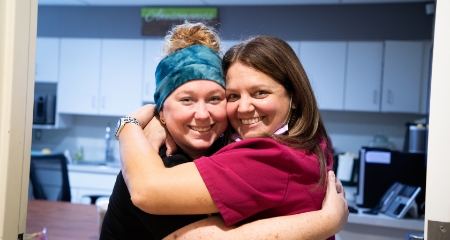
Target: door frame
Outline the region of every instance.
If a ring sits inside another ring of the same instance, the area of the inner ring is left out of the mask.
[[[446,0],[440,0],[436,2],[436,8],[434,38],[430,102],[429,127],[428,143],[427,166],[426,195],[425,201],[426,205],[425,218],[425,236],[428,236],[428,220],[434,221],[450,223],[450,182],[448,177],[450,168],[448,139],[450,135],[450,109],[447,104],[450,103],[450,95],[448,92],[450,88],[450,72],[447,65],[450,61],[450,33],[447,29],[450,21],[450,1]],[[432,234],[435,234],[434,229]]]
[[[20,239],[20,234],[25,233],[28,196],[28,192],[32,123],[32,115],[34,96],[35,51],[36,45],[38,0],[0,0],[0,7],[0,136],[0,239]]]

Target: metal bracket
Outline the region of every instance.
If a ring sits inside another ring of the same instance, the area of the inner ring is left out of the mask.
[[[443,222],[428,220],[427,240],[450,240],[450,222]]]

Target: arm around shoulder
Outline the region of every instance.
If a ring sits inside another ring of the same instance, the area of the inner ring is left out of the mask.
[[[348,206],[344,196],[340,182],[335,178],[334,173],[330,171],[328,174],[328,184],[326,197],[321,210],[287,216],[283,216],[260,220],[248,223],[238,227],[227,228],[220,217],[212,217],[196,222],[176,231],[165,238],[166,240],[177,239],[241,239],[284,239],[288,240],[293,239],[299,239],[322,240],[334,235],[343,229],[348,219]]]

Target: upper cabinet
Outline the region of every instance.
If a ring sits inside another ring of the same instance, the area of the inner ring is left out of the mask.
[[[317,99],[318,105],[321,110],[335,110],[358,111],[416,113],[424,114],[428,113],[429,86],[431,59],[431,49],[432,45],[430,41],[392,41],[378,42],[362,41],[334,42],[308,41],[299,43],[299,57],[310,81]]]
[[[39,37],[36,41],[36,57],[35,78],[35,82],[54,83],[58,82],[59,58],[60,39],[58,38]]]
[[[345,74],[347,43],[345,42],[327,42],[315,41],[313,42],[300,42],[299,58],[311,83],[313,89],[320,109],[331,110],[343,110],[345,81]]]
[[[357,111],[371,111],[376,112],[380,111],[382,71],[383,53],[383,42],[349,42],[347,52],[346,80],[345,89],[345,93],[344,110]]]
[[[100,115],[119,116],[124,116],[138,109],[142,104],[141,91],[143,71],[144,55],[144,40],[128,40],[106,39],[102,41],[101,69],[99,101],[99,108],[98,112]]]
[[[143,66],[144,44],[143,40],[95,39],[77,39],[63,38],[61,41],[61,69],[60,80],[58,84],[58,111],[62,113],[79,114],[105,115],[112,116],[123,116],[142,106],[141,89]]]
[[[287,41],[287,42],[296,54],[298,57],[299,55],[300,42],[296,41]]]
[[[420,113],[422,80],[424,44],[422,41],[386,41],[385,44],[384,65],[383,76],[383,90],[381,112],[397,112]]]
[[[298,55],[310,81],[321,110],[388,112],[418,113],[423,114],[428,113],[432,41],[347,41],[290,41],[289,43]],[[57,116],[76,114],[91,115],[124,116],[138,108],[144,103],[154,103],[153,97],[156,85],[155,72],[162,55],[163,39],[92,39],[70,38],[41,38],[37,38],[36,66],[36,83],[54,83],[57,87]],[[226,51],[239,41],[223,40],[222,51]]]
[[[221,43],[221,50],[222,54],[225,54],[230,48],[239,43],[241,42],[238,40],[222,40]]]
[[[60,80],[58,84],[57,107],[57,111],[62,113],[81,114],[98,114],[100,68],[101,50],[101,39],[82,39],[62,38],[61,43]]]
[[[144,74],[142,88],[142,101],[148,103],[154,103],[154,93],[156,86],[155,72],[158,64],[161,59],[162,53],[163,39],[150,39],[145,41],[145,45],[144,66]]]

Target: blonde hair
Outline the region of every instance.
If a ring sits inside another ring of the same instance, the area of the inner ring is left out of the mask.
[[[200,22],[196,23],[191,23],[186,21],[182,24],[176,25],[169,31],[165,37],[165,44],[163,47],[163,51],[166,56],[176,51],[193,45],[200,44],[204,45],[209,47],[215,51],[219,54],[221,54],[220,49],[220,39],[216,30],[215,29]]]

